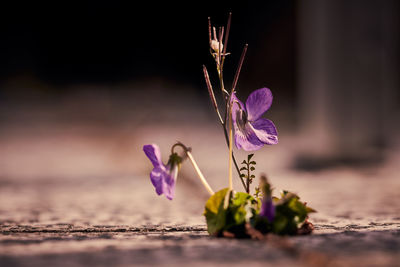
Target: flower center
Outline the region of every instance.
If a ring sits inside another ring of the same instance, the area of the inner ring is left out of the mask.
[[[245,126],[248,120],[247,121],[247,116],[246,112],[242,109],[239,109],[236,114],[236,119],[237,125],[240,131],[245,131]]]

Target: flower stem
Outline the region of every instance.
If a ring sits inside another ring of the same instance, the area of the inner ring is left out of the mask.
[[[232,162],[233,146],[233,142],[232,123],[232,107],[231,102],[228,107],[229,109],[229,116],[228,121],[229,121],[228,125],[229,131],[229,169],[229,176],[228,174],[229,180],[229,188],[230,192],[233,188],[232,175]]]
[[[194,168],[200,180],[204,186],[211,196],[214,195],[214,191],[213,191],[208,183],[204,177],[197,164],[192,155],[189,151],[186,151],[186,153]]]
[[[244,180],[241,176],[240,170],[234,155],[233,152],[233,140],[231,110],[229,110],[229,103],[231,94],[234,92],[238,79],[247,49],[247,43],[244,47],[234,79],[233,86],[230,94],[225,90],[223,72],[224,61],[227,54],[226,52],[229,34],[230,30],[232,13],[230,12],[229,14],[225,33],[223,27],[219,29],[218,39],[215,27],[212,27],[210,17],[208,17],[208,22],[209,42],[210,48],[212,40],[218,40],[218,49],[217,53],[214,53],[211,47],[210,54],[214,57],[216,64],[218,75],[221,91],[224,99],[225,105],[224,120],[222,118],[218,108],[209,78],[207,70],[205,66],[203,66],[203,70],[210,97],[215,109],[223,129],[226,142],[229,149],[229,182],[231,190],[232,188],[232,160],[234,164],[239,177],[246,192],[249,190]],[[228,121],[229,134],[226,126]],[[223,51],[221,51],[222,44],[223,42]],[[230,119],[228,120],[228,113]]]
[[[234,153],[232,151],[232,159],[236,169],[239,177],[245,190],[247,191],[246,185],[242,177],[241,176],[240,170],[235,157]],[[228,148],[229,146],[229,139],[227,131],[225,127],[225,126],[224,122],[222,125],[225,138]]]
[[[179,142],[175,144],[174,144],[171,149],[171,152],[174,153],[174,149],[176,146],[180,146],[182,148],[192,164],[201,182],[205,188],[209,193],[211,196],[214,195],[214,191],[213,191],[200,170],[190,151],[192,150],[183,144]]]

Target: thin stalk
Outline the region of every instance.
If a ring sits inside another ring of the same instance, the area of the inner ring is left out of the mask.
[[[222,58],[222,40],[224,29],[223,27],[219,27],[219,30],[218,35],[219,33],[218,40],[218,63],[219,71],[222,72],[221,60]]]
[[[229,139],[227,131],[225,125],[226,127],[226,123],[227,113],[228,109],[226,107],[225,113],[225,117],[223,120],[222,118],[217,105],[211,84],[210,80],[209,79],[208,72],[205,66],[203,64],[203,70],[205,77],[206,82],[210,97],[211,100],[215,109],[220,122],[223,130],[227,146],[229,146]],[[235,157],[233,153],[232,154],[232,158],[239,177],[245,190],[247,190],[246,185],[243,179],[240,175],[240,171]],[[220,85],[222,89],[224,85],[223,82],[221,75],[222,73],[221,71],[220,78]]]
[[[232,162],[234,163],[236,170],[244,188],[247,192],[249,189],[245,182],[241,176],[240,170],[234,155],[233,152],[233,137],[231,111],[231,109],[229,113],[229,103],[228,105],[230,99],[228,91],[225,90],[223,76],[223,65],[226,55],[227,44],[230,30],[231,22],[231,17],[232,13],[230,11],[227,23],[226,30],[222,27],[219,28],[218,35],[217,34],[216,28],[211,26],[211,20],[212,19],[208,18],[208,26],[210,47],[212,40],[218,40],[218,49],[217,54],[215,58],[220,86],[223,97],[225,101],[225,106],[224,119],[222,119],[219,109],[216,104],[215,98],[206,68],[203,65],[203,70],[209,92],[210,97],[222,126],[226,142],[229,149],[229,174],[230,188],[232,188]],[[233,86],[231,91],[234,92],[247,49],[247,44],[246,44],[242,53],[239,63],[238,68],[236,72]],[[228,137],[227,126],[226,128],[227,122],[229,116],[229,135]],[[223,42],[223,51],[221,51],[222,44]]]
[[[249,195],[250,191],[250,165],[249,163],[245,164],[247,165],[247,175],[248,173],[247,178],[247,182],[246,180],[247,184],[246,193],[248,193]]]
[[[226,142],[229,148],[229,139],[226,127],[227,118],[228,110],[228,105],[229,97],[227,97],[225,103],[225,113],[223,121],[220,114],[218,114],[218,115],[221,122],[221,125],[223,129]],[[248,189],[243,179],[240,175],[241,174],[236,160],[232,151],[232,156],[233,162],[237,171],[239,177],[245,190],[247,191]],[[219,76],[220,86],[222,90],[222,92],[226,91],[224,87],[223,76],[223,70],[221,67],[221,70],[219,72]]]
[[[245,45],[242,52],[238,67],[235,74],[234,81],[232,87],[231,94],[233,93],[236,87],[237,83],[240,73],[243,62],[247,51],[248,45],[249,44],[245,44]]]
[[[232,123],[232,115],[231,117],[232,110],[232,106],[233,105],[229,104],[229,126],[228,124],[229,132],[229,171],[229,176],[228,174],[229,182],[229,190],[230,192],[233,188],[232,175],[232,162],[233,146],[233,142]]]
[[[216,100],[215,97],[211,83],[209,77],[207,69],[205,65],[203,65],[203,74],[204,72],[205,79],[207,86],[210,98],[216,112],[221,123],[223,124],[223,121],[219,111],[218,105]]]
[[[211,32],[211,20],[209,16],[208,18],[208,25],[209,39],[209,44],[211,48],[212,35]]]
[[[197,164],[192,155],[189,151],[186,151],[186,153],[194,168],[200,180],[208,192],[211,196],[214,195],[214,191],[213,191],[208,183],[204,177]]]
[[[245,183],[243,179],[240,175],[241,175],[240,170],[235,157],[233,151],[232,153],[232,157],[234,165],[237,171],[239,177],[245,190],[247,191],[247,188]],[[229,139],[227,131],[225,127],[225,124],[222,124],[222,125],[224,132],[225,139],[228,147],[229,147]]]
[[[231,18],[232,14],[230,11],[228,18],[226,30],[224,40],[223,54],[222,58],[221,67],[222,69],[224,64],[225,59],[227,46],[229,35],[230,28],[231,22]]]
[[[199,168],[190,151],[192,150],[183,144],[179,142],[175,144],[174,144],[171,149],[171,153],[174,153],[174,150],[176,146],[180,146],[184,151],[186,155],[189,159],[193,166],[198,176],[198,177],[205,188],[211,196],[214,195],[214,191],[213,191],[202,173]]]

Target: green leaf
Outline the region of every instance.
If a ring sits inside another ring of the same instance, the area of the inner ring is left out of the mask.
[[[248,157],[248,163],[254,155],[255,154],[249,154]]]
[[[207,200],[205,208],[206,208],[206,212],[208,210],[209,212],[216,213],[218,212],[219,207],[223,200],[225,196],[229,190],[228,188],[225,188],[217,192],[213,195]]]
[[[273,232],[278,234],[282,234],[288,223],[288,219],[284,216],[276,216],[273,221]]]
[[[313,213],[318,212],[316,210],[310,207],[306,206],[307,213]]]
[[[227,188],[217,192],[207,200],[204,214],[206,218],[208,232],[212,235],[217,235],[226,230],[241,236],[245,235],[244,226],[244,222],[250,222],[256,214],[258,209],[257,202],[252,196],[246,193],[240,192],[233,195],[233,196]]]
[[[225,188],[217,192],[208,199],[206,203],[204,214],[206,218],[207,225],[207,229],[210,235],[217,234],[221,230],[222,230],[226,223],[226,215],[227,211],[223,208],[224,199],[229,189]]]
[[[248,200],[254,200],[254,198],[250,195],[246,193],[242,192],[237,192],[234,197],[232,201],[232,204],[236,206],[243,205],[244,203],[245,205]]]
[[[240,167],[240,171],[247,170],[247,168],[246,167],[242,167],[241,169]]]
[[[245,178],[243,177],[248,177],[244,174],[240,174],[240,177]]]
[[[306,206],[295,198],[292,198],[288,204],[288,206],[291,210],[295,212],[298,217],[298,222],[301,223],[306,219],[307,215],[307,211]]]
[[[247,163],[244,159],[243,162],[240,164],[247,164]]]
[[[233,198],[232,201],[231,205],[230,210],[233,214],[234,221],[236,225],[238,225],[242,224],[246,221],[247,211],[247,210],[252,209],[247,207],[251,206],[254,206],[254,211],[256,208],[257,201],[250,195],[246,193],[242,192],[237,192]],[[251,214],[250,217],[252,216]]]
[[[289,191],[285,190],[284,189],[281,193],[281,197],[283,197],[289,193],[291,193]]]
[[[251,175],[250,178],[255,178],[255,175]]]
[[[255,167],[250,167],[250,171],[254,171],[255,169]]]
[[[250,163],[249,161],[249,164],[256,165],[256,162],[255,161],[251,161]]]

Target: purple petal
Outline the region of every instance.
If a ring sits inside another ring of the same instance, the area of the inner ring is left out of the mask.
[[[169,168],[167,168],[162,165],[159,166],[154,168],[150,174],[151,181],[158,195],[164,194],[167,198],[167,199],[172,200],[174,196],[175,192],[175,177],[172,177]],[[175,174],[174,175],[176,176],[176,172],[174,172]]]
[[[264,144],[264,143],[259,140],[254,131],[249,123],[246,123],[243,129],[239,128],[237,123],[234,123],[235,137],[235,144],[238,149],[242,148],[246,151],[252,151],[260,149]]]
[[[275,207],[272,201],[272,199],[268,198],[264,200],[263,200],[260,212],[260,216],[266,217],[270,222],[272,222],[275,216]]]
[[[154,168],[150,174],[150,178],[152,183],[155,188],[157,194],[159,195],[163,194],[164,190],[164,188],[163,184],[165,179],[166,174],[166,169],[164,166],[160,165],[160,166]]]
[[[278,142],[278,134],[275,126],[273,122],[267,119],[261,118],[251,123],[254,129],[254,131],[259,140],[265,144],[271,145],[279,143]]]
[[[177,173],[177,167],[174,167],[171,173],[171,170],[168,175],[166,175],[164,180],[163,187],[163,192],[167,199],[171,200],[174,198],[175,192],[175,185]]]
[[[251,93],[247,99],[246,104],[246,108],[248,115],[248,120],[250,121],[254,121],[261,117],[270,107],[272,103],[273,97],[271,92],[270,89],[266,88],[261,88]]]
[[[149,145],[145,145],[143,146],[143,150],[146,155],[150,160],[155,168],[161,165],[163,166],[162,160],[161,159],[161,155],[159,147],[155,144],[151,144]]]
[[[245,108],[244,104],[236,97],[235,93],[233,93],[231,98],[232,106],[232,119],[233,123],[235,123],[237,119],[238,116],[240,116],[239,114],[244,111],[244,112],[246,111]]]

